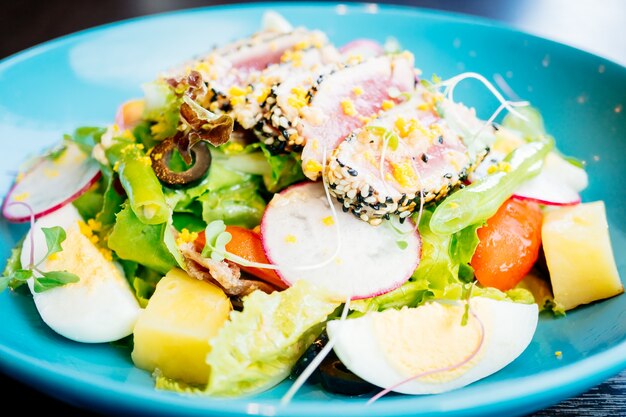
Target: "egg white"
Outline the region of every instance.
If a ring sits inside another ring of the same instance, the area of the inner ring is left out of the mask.
[[[446,378],[446,371],[442,372],[440,381],[435,378],[414,379],[393,389],[393,391],[408,394],[431,394],[445,392],[465,386],[490,375],[505,367],[518,357],[529,345],[536,329],[538,318],[538,309],[536,304],[529,305],[478,297],[471,299],[472,312],[478,316],[484,327],[484,342],[468,367],[464,367],[460,375],[450,371],[453,378]],[[363,379],[382,388],[389,388],[407,379],[409,374],[400,371],[396,361],[394,365],[389,355],[406,355],[407,352],[392,351],[383,349],[380,339],[384,338],[391,341],[406,337],[400,333],[404,327],[393,322],[376,332],[374,325],[374,316],[385,312],[371,312],[361,317],[342,321],[336,320],[328,323],[327,330],[330,338],[335,341],[334,351],[348,369]],[[442,369],[449,365],[443,357],[438,358],[434,354],[429,369]],[[409,336],[427,343],[438,338],[434,334],[417,333]],[[466,348],[468,358],[476,349],[476,345],[467,344]],[[439,319],[425,310],[422,319],[432,316],[434,321]],[[444,347],[432,345],[430,349],[446,351]],[[462,312],[462,307],[447,306]],[[465,340],[454,340],[454,343],[463,344]],[[428,309],[428,304],[417,308]],[[406,315],[408,308],[399,312]],[[457,326],[461,326],[460,314]],[[437,322],[431,327],[437,329]],[[403,344],[397,343],[398,349]]]
[[[79,342],[92,343],[108,342],[120,339],[131,334],[141,309],[118,265],[107,260],[87,238],[79,236],[80,242],[84,243],[84,249],[88,259],[80,258],[80,271],[71,271],[79,276],[80,282],[68,284],[39,293],[34,292],[34,281],[31,277],[28,282],[36,307],[43,321],[54,331],[65,337]],[[48,252],[45,237],[41,229],[56,226],[62,227],[68,236],[72,233],[78,233],[78,223],[82,218],[72,204],[68,204],[54,212],[42,217],[36,221],[33,229],[34,263],[40,262]],[[30,255],[31,243],[30,236],[26,236],[22,247],[21,262],[24,267],[30,264]],[[44,272],[49,272],[50,261],[45,260],[37,267]]]

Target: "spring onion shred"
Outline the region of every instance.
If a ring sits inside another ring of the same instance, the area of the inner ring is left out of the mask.
[[[481,82],[494,96],[501,104],[504,104],[506,109],[511,113],[523,120],[527,120],[528,119],[513,108],[516,107],[527,106],[529,103],[525,101],[514,102],[506,100],[494,86],[488,80],[478,73],[472,72],[466,72],[453,77],[438,84],[434,87],[445,87],[444,94],[449,100],[454,101],[453,95],[454,89],[458,84],[460,82],[466,79],[475,79]]]
[[[284,266],[272,264],[253,262],[229,252],[220,253],[229,260],[245,267],[253,267],[261,269],[278,270],[282,269],[287,270],[303,271],[320,269],[334,261],[338,256],[340,252],[342,243],[341,238],[339,219],[331,197],[329,191],[327,180],[323,176],[323,184],[327,201],[330,209],[335,228],[336,242],[335,250],[331,256],[323,261],[316,264],[296,266]],[[326,154],[327,149],[324,145],[323,152],[323,161],[322,172],[324,172],[326,167]]]
[[[519,97],[505,80],[502,76],[501,74],[497,73],[493,76],[495,82],[502,91],[510,97],[516,100],[519,100]]]
[[[335,345],[336,337],[328,340],[327,344],[324,347],[298,377],[294,382],[289,389],[281,399],[280,404],[282,406],[288,405],[297,392],[308,379],[330,352]],[[347,296],[340,319],[340,321],[344,321],[346,318],[350,308],[351,296]]]
[[[370,405],[387,394],[395,390],[400,386],[409,382],[415,379],[420,378],[434,374],[451,371],[459,368],[470,362],[479,352],[484,344],[485,334],[485,329],[482,320],[472,311],[470,306],[469,313],[478,322],[480,330],[480,339],[476,346],[470,355],[458,363],[444,367],[420,373],[410,377],[396,384],[381,391],[367,401],[366,405]]]
[[[20,205],[26,208],[29,212],[30,231],[29,232],[30,249],[29,258],[29,268],[34,268],[34,231],[35,217],[33,208],[29,204],[22,202],[11,202],[6,206],[9,207],[15,205]]]

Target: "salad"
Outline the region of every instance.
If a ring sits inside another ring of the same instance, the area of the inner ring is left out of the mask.
[[[297,27],[269,11],[260,31],[174,67],[143,86],[145,96],[122,103],[111,126],[80,128],[23,165],[1,208],[9,222],[30,222],[30,230],[12,252],[0,281],[0,287],[30,295],[44,323],[57,333],[78,343],[113,343],[126,346],[134,364],[154,376],[155,388],[211,397],[237,397],[263,392],[288,379],[291,385],[281,401],[288,404],[304,383],[317,384],[331,393],[362,396],[370,403],[391,392],[413,395],[440,393],[465,386],[507,367],[531,344],[541,313],[564,316],[568,310],[624,292],[614,260],[603,201],[583,201],[580,194],[589,183],[584,164],[559,152],[537,109],[522,101],[509,101],[482,74],[464,73],[446,80],[422,75],[409,51],[362,38],[337,48],[321,31]],[[480,81],[501,104],[486,121],[478,118],[475,110],[453,99],[456,86],[468,79]]]

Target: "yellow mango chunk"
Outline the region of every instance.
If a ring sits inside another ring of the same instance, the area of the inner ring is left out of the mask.
[[[611,297],[624,292],[614,258],[609,235],[605,206],[602,201],[568,207],[562,207],[549,212],[545,215],[542,228],[543,246],[552,285],[555,302],[561,304],[565,310],[570,310],[580,305]]]
[[[207,384],[210,370],[206,362],[206,357],[210,350],[209,340],[215,335],[228,318],[231,307],[229,299],[221,289],[214,285],[191,277],[181,269],[174,269],[158,282],[155,292],[137,322],[134,331],[134,349],[131,356],[136,366],[149,371],[153,371],[158,368],[166,377],[192,384]]]

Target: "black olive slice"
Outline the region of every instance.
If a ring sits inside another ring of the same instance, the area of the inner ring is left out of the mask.
[[[150,154],[153,168],[157,177],[162,182],[170,186],[185,186],[203,178],[207,174],[212,160],[210,151],[207,145],[204,141],[198,142],[189,150],[192,155],[193,164],[187,170],[179,172],[171,170],[169,166],[173,151],[179,148],[174,138],[167,138],[155,146]]]
[[[344,395],[353,396],[369,393],[374,391],[377,387],[362,379],[347,369],[343,364],[332,351],[328,356],[321,364],[319,370],[321,383],[324,389],[330,392]]]

